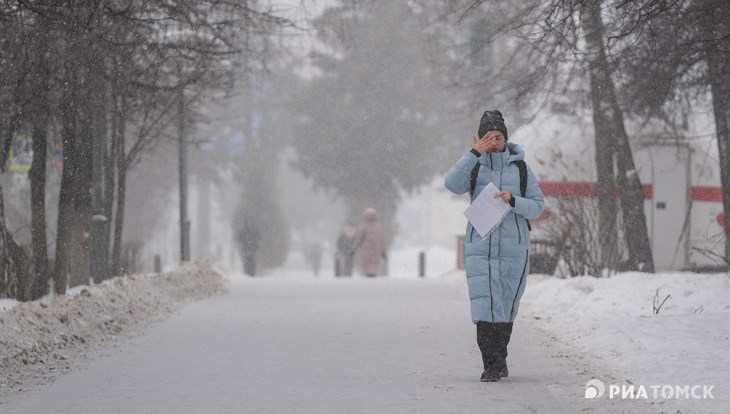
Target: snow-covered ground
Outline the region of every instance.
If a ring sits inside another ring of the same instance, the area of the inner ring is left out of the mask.
[[[544,276],[531,276],[521,310],[523,318],[528,318],[544,335],[543,343],[549,345],[553,351],[581,366],[597,367],[611,374],[599,379],[604,385],[607,399],[611,385],[622,387],[630,393],[629,385],[634,385],[634,396],[643,398],[640,386],[646,391],[648,401],[666,407],[667,412],[687,412],[730,413],[730,278],[729,274],[663,273],[651,274],[625,273],[608,278],[580,277],[561,279]],[[700,395],[704,385],[715,399],[685,399],[684,386]],[[659,398],[654,398],[655,388]]]
[[[152,322],[162,319],[192,300],[206,297],[224,290],[222,271],[216,264],[203,262],[183,266],[173,272],[159,275],[134,275],[112,279],[95,286],[77,287],[60,297],[49,296],[35,302],[23,303],[5,300],[0,317],[0,404],[5,396],[25,390],[29,386],[39,385],[52,381],[55,375],[71,370],[91,353],[104,345],[114,344],[120,337],[138,333]]]
[[[0,413],[91,413],[246,412],[481,413],[485,412],[730,413],[730,287],[727,274],[662,273],[653,275],[626,273],[606,279],[583,277],[563,279],[531,275],[510,348],[510,377],[493,384],[479,383],[480,359],[471,321],[463,271],[436,272],[436,268],[453,269],[453,254],[431,249],[427,278],[417,278],[417,249],[391,253],[389,278],[335,278],[329,273],[316,278],[306,271],[280,272],[271,277],[251,278],[233,275],[227,278],[228,292],[180,308],[182,298],[198,297],[221,291],[220,271],[209,266],[184,268],[171,279],[184,287],[155,287],[160,277],[141,276],[108,282],[59,300],[18,305],[0,314],[0,343],[5,348],[19,341],[24,349],[36,352],[6,352],[0,369],[11,374],[0,392]],[[598,380],[606,387],[603,396],[585,399],[588,381]],[[75,334],[98,346],[57,339],[72,324]],[[610,394],[615,387],[633,385],[638,400]],[[692,399],[692,386],[708,387],[714,399]],[[682,391],[686,385],[691,398],[664,398],[670,389]],[[669,295],[657,315],[651,310],[655,294],[659,304]],[[658,398],[653,398],[653,386],[660,386]],[[101,316],[74,317],[77,312]],[[161,323],[147,323],[173,314]],[[118,336],[118,330],[139,334]]]

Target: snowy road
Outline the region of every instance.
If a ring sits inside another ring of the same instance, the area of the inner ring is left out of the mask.
[[[583,395],[586,378],[565,363],[549,356],[527,320],[518,320],[510,350],[510,377],[496,383],[479,383],[480,359],[469,314],[465,283],[439,280],[266,278],[256,279],[232,278],[229,293],[197,302],[141,335],[104,350],[84,366],[39,389],[16,396],[0,405],[3,414],[20,413],[493,413],[637,412],[639,402],[584,400]]]

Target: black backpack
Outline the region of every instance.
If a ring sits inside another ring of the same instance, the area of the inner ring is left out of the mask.
[[[527,183],[527,168],[526,164],[524,160],[517,160],[513,162],[517,165],[519,170],[520,182],[520,188],[521,196],[525,198]],[[473,198],[480,166],[480,162],[478,160],[471,172],[470,191],[470,198],[474,199]],[[531,231],[531,226],[529,220],[525,220],[527,221],[528,231]]]

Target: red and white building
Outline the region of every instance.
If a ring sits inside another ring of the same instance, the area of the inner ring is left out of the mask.
[[[704,124],[689,129],[687,135],[675,139],[663,134],[639,129],[629,132],[635,164],[644,189],[646,221],[656,270],[673,270],[717,266],[724,251],[724,226],[726,222],[723,212],[719,164],[714,128],[709,118]],[[527,154],[527,162],[538,177],[546,202],[548,213],[544,215],[544,220],[550,220],[551,200],[561,196],[595,197],[597,193],[595,166],[593,127],[590,118],[556,114],[544,114],[510,134],[510,138],[524,147]],[[534,236],[539,237],[541,223],[537,222]]]

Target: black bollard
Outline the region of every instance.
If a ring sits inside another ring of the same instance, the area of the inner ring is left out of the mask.
[[[154,272],[159,274],[160,272],[161,274],[161,258],[159,254],[154,256]]]
[[[419,263],[418,267],[419,277],[425,277],[425,261],[426,259],[425,252],[421,251],[420,253],[419,251]]]

